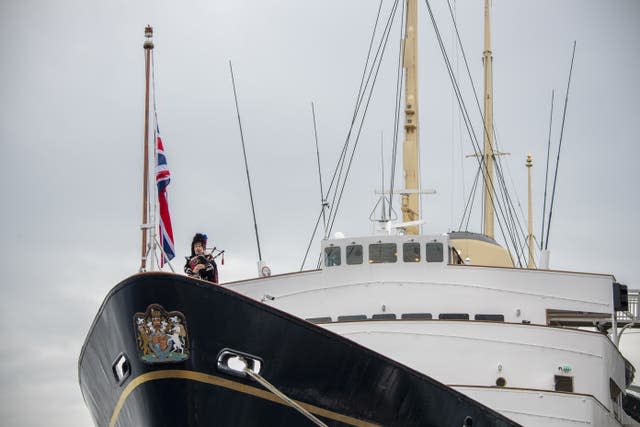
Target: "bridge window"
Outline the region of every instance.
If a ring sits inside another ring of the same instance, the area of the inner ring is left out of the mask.
[[[346,261],[348,265],[362,264],[363,260],[363,250],[362,245],[350,245],[346,247]]]
[[[426,262],[442,262],[444,258],[443,253],[443,244],[439,242],[431,242],[426,244]]]
[[[325,265],[329,267],[334,266],[339,266],[341,263],[341,248],[333,246],[331,247],[325,247]]]
[[[408,242],[403,244],[403,262],[420,262],[420,244],[415,242]]]
[[[380,243],[376,244],[369,244],[369,263],[393,263],[397,262],[397,245],[394,243]]]

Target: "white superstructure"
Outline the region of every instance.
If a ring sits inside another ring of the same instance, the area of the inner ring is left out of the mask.
[[[602,426],[639,425],[625,414],[621,407],[622,394],[632,380],[634,370],[614,345],[616,310],[614,298],[615,278],[609,275],[558,271],[476,266],[457,264],[447,235],[419,236],[398,235],[328,240],[323,242],[323,269],[230,283],[229,288],[320,325],[451,386],[526,426],[564,426],[583,425]],[[578,326],[608,325],[612,333],[588,331]]]

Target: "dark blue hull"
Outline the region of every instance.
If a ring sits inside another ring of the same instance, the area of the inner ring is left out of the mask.
[[[218,366],[220,351],[230,349],[254,355],[262,361],[261,375],[329,426],[359,425],[410,426],[464,426],[464,419],[473,419],[473,426],[514,426],[518,425],[488,408],[428,377],[322,328],[226,289],[182,276],[162,273],[147,273],[130,277],[115,287],[106,298],[85,341],[79,360],[79,375],[82,392],[96,424],[100,426],[284,426],[313,425],[307,418],[250,378],[238,376]],[[174,327],[176,337],[180,328],[168,322],[184,323],[185,334],[173,342],[182,341],[183,349],[166,342]],[[154,325],[168,332],[153,340],[137,331]],[[159,306],[166,310],[166,317],[143,318]],[[156,363],[149,363],[156,349],[160,358]],[[114,361],[125,361],[114,369]],[[160,326],[162,318],[171,320]],[[162,353],[162,348],[175,350]]]

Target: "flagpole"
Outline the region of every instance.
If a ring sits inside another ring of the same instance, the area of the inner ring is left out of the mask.
[[[148,223],[148,197],[149,161],[148,138],[149,132],[148,128],[149,104],[149,89],[150,59],[151,51],[154,47],[152,39],[153,29],[149,25],[145,27],[145,40],[143,46],[145,53],[145,102],[144,125],[143,175],[143,196],[142,219],[141,232],[142,230],[141,259],[140,272],[146,271],[147,247]]]

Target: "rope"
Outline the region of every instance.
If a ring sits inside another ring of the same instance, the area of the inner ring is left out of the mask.
[[[257,382],[273,393],[290,406],[295,409],[311,421],[317,426],[328,427],[328,426],[304,408],[298,403],[291,399],[281,392],[264,378],[260,375],[252,371],[248,368],[244,368],[244,372]]]

